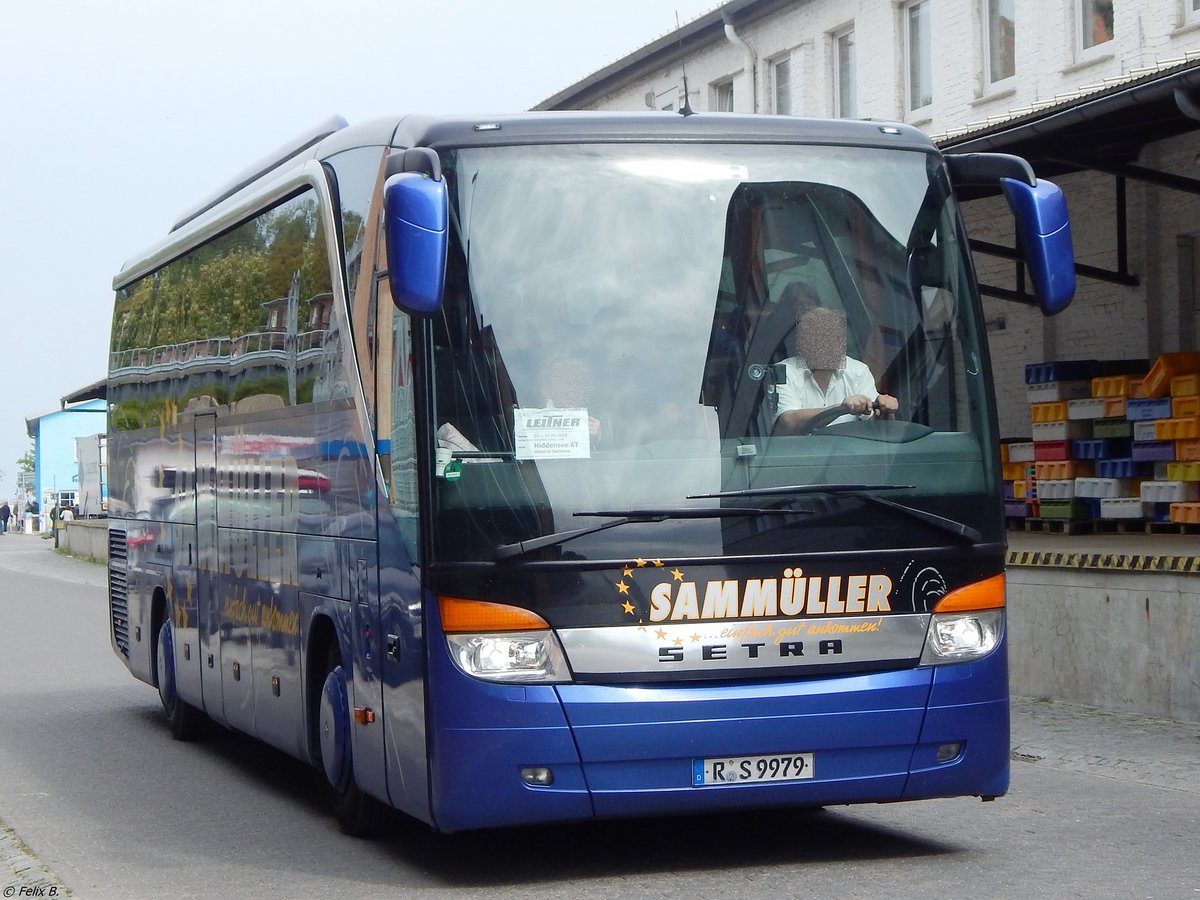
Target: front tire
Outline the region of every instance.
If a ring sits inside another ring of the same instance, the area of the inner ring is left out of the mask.
[[[363,792],[355,782],[353,771],[350,710],[346,676],[338,649],[334,645],[329,654],[318,709],[318,732],[319,766],[335,816],[343,832],[353,836],[365,837],[377,833],[384,817],[385,807],[378,801]]]
[[[182,700],[178,695],[174,660],[173,631],[169,613],[159,628],[156,652],[156,672],[159,694],[167,723],[172,735],[176,740],[185,741],[194,740],[203,734],[206,717],[203,712]]]

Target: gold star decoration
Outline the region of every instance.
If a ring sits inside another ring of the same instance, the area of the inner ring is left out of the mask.
[[[635,607],[627,601],[621,605],[622,607],[628,615],[633,615],[635,611]]]
[[[628,595],[629,591],[629,585],[622,581],[615,584],[617,588],[619,593],[623,595]]]
[[[682,582],[684,578],[684,573],[677,568],[671,571],[674,580]]]

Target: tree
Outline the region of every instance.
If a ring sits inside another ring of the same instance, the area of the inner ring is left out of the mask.
[[[30,447],[23,456],[17,460],[17,465],[20,472],[25,473],[30,473],[34,472],[36,465],[33,447]]]

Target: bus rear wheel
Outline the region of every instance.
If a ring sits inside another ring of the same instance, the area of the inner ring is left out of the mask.
[[[156,672],[159,695],[169,729],[176,740],[187,741],[194,740],[203,734],[206,718],[203,712],[187,703],[178,696],[171,619],[169,613],[159,628],[156,652]]]
[[[343,832],[355,836],[369,836],[378,832],[385,813],[383,804],[363,792],[355,782],[353,771],[349,698],[345,672],[338,649],[335,645],[330,650],[325,668],[326,673],[319,700],[317,722],[318,732],[319,766],[335,816]]]

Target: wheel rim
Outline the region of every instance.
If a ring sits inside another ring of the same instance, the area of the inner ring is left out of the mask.
[[[323,687],[319,712],[319,732],[322,763],[327,780],[334,789],[343,790],[349,783],[350,768],[348,702],[342,667],[338,666],[328,673]]]
[[[156,666],[159,694],[164,707],[169,709],[175,698],[175,691],[173,665],[173,641],[169,621],[164,621],[160,629],[158,640],[156,659]]]

